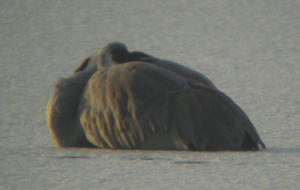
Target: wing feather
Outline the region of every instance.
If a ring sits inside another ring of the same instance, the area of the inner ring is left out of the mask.
[[[128,63],[111,66],[107,69],[102,69],[94,74],[88,83],[85,96],[87,106],[84,107],[83,113],[80,118],[83,127],[87,137],[95,146],[106,148],[139,148],[162,149],[209,150],[236,150],[245,149],[253,150],[258,149],[259,143],[263,148],[264,145],[250,120],[239,106],[238,106],[227,96],[214,87],[195,80],[189,80],[177,73],[155,65],[143,62],[132,62]]]

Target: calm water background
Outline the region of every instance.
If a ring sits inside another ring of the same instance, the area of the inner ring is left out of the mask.
[[[167,0],[163,1],[119,0],[112,1],[96,0],[49,0],[45,1],[31,0],[0,0],[0,126],[0,189],[63,189],[208,189],[299,189],[300,183],[300,33],[300,0],[279,1],[275,0],[238,0],[202,0]],[[189,152],[155,151],[113,151],[92,149],[58,149],[53,147],[46,126],[44,109],[55,81],[60,77],[66,76],[87,56],[105,44],[112,41],[123,41],[132,50],[140,50],[161,58],[168,59],[178,62],[204,73],[222,90],[235,100],[248,114],[267,146],[268,150],[257,152]]]

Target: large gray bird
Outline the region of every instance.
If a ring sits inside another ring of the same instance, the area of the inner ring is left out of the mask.
[[[172,150],[257,150],[265,147],[255,128],[245,113],[227,96],[216,88],[210,80],[200,73],[179,64],[169,61],[159,59],[141,52],[129,52],[123,43],[111,43],[89,57],[79,66],[71,77],[59,80],[49,101],[47,108],[47,117],[48,127],[55,145],[62,147],[94,147],[114,149],[149,149]]]

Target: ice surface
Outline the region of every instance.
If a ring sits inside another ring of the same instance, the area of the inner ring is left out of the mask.
[[[151,1],[131,0],[100,1],[96,0],[49,0],[45,1],[31,0],[0,0],[0,87],[1,91],[0,130],[0,189],[123,189],[271,189],[299,189],[300,185],[300,15],[300,0],[277,1],[273,0],[241,0],[237,1],[231,0],[180,0],[155,0]],[[58,149],[53,147],[47,131],[44,112],[46,103],[55,81],[60,77],[66,76],[87,56],[98,48],[111,41],[121,41],[127,44],[129,49],[144,51],[155,56],[176,61],[204,73],[222,90],[235,100],[248,114],[267,146],[268,150],[257,152],[210,152],[134,151],[112,151],[92,149]]]

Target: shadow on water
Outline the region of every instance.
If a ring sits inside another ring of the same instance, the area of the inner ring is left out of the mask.
[[[206,164],[210,164],[213,162],[199,161],[175,161],[172,163],[180,165],[191,165]]]
[[[51,150],[52,154],[54,151],[57,155],[53,158],[60,159],[68,159],[72,160],[83,159],[88,159],[101,156],[106,155],[105,153],[119,157],[123,160],[136,161],[163,161],[170,162],[177,165],[190,165],[211,164],[212,162],[203,161],[195,160],[177,160],[171,157],[166,155],[154,155],[148,154],[152,152],[144,151],[129,151],[111,150],[89,149],[79,149],[73,148],[75,149],[59,149]],[[260,154],[268,153],[271,154],[300,154],[300,147],[268,147],[267,149],[259,151],[251,151],[251,153]],[[242,152],[244,151],[239,152],[233,151],[238,154],[250,153],[248,152]],[[218,152],[221,153],[234,153],[230,151],[225,151],[223,152]],[[212,153],[210,152],[196,152],[200,154],[203,153]],[[180,152],[180,154],[184,154],[184,152]],[[166,152],[167,154],[172,153],[170,152]]]
[[[177,161],[171,158],[166,158],[154,156],[155,157],[150,156],[146,156],[138,155],[140,156],[136,156],[127,158],[128,160],[137,161],[165,161],[170,162],[177,165],[193,165],[206,164],[210,164],[211,162],[204,161],[188,160],[183,160]]]
[[[67,155],[65,156],[58,156],[54,158],[59,159],[82,159],[91,158],[88,156],[77,156],[71,155]]]

